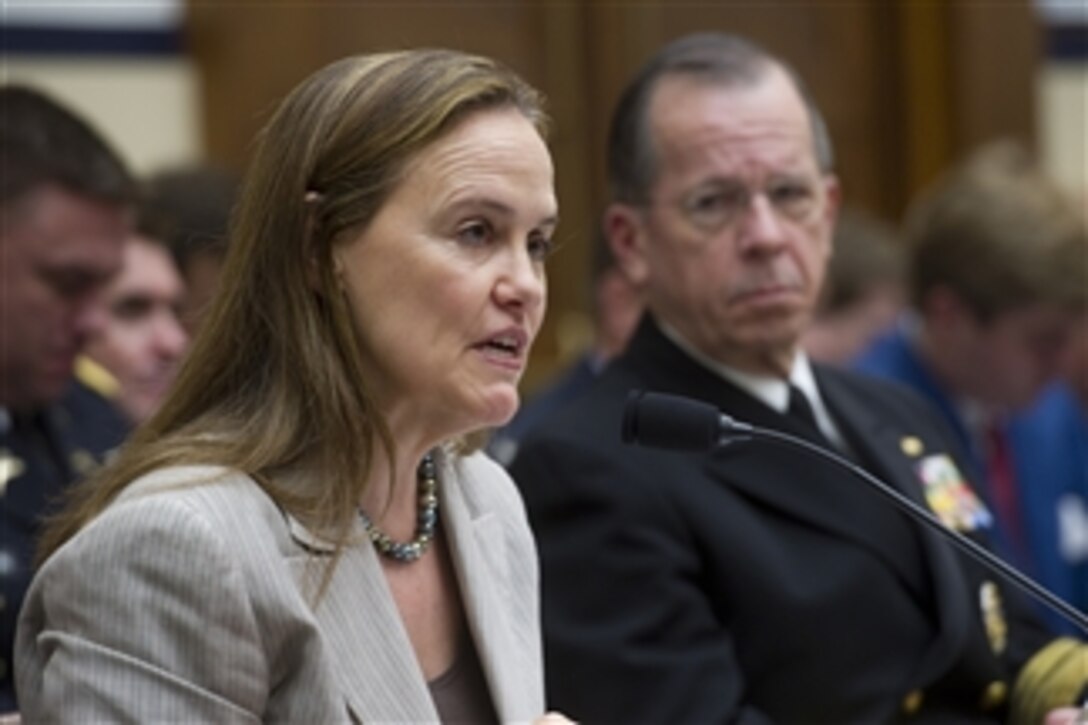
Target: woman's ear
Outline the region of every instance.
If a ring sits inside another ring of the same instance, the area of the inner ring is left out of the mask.
[[[318,295],[323,295],[331,289],[322,283],[322,273],[323,263],[317,250],[307,256],[306,271],[308,284]],[[329,252],[332,273],[336,290],[341,292],[345,290],[343,273],[344,267],[340,257],[335,248]]]
[[[308,244],[306,253],[305,264],[305,272],[308,286],[318,294],[322,294],[321,273],[321,263],[317,251]]]
[[[304,207],[305,211],[303,251],[304,255],[305,272],[308,286],[320,295],[323,291],[321,281],[322,256],[324,252],[320,247],[317,234],[319,207],[322,197],[317,191],[307,191],[304,198]]]

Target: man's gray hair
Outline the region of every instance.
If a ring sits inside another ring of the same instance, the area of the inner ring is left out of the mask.
[[[648,121],[648,109],[652,95],[660,82],[667,77],[682,76],[726,86],[757,83],[774,67],[781,68],[792,81],[804,101],[810,120],[815,157],[821,172],[831,173],[834,163],[833,147],[825,121],[806,85],[793,68],[755,43],[742,37],[721,33],[700,33],[686,36],[666,45],[646,63],[625,90],[613,115],[608,144],[608,173],[613,201],[637,204],[645,203],[657,173],[657,161]]]

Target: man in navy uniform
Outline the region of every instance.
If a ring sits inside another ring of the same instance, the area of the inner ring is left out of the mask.
[[[706,400],[735,418],[841,451],[961,532],[983,542],[993,519],[962,474],[962,451],[936,411],[900,386],[810,363],[799,346],[825,276],[840,193],[826,128],[796,74],[760,48],[732,35],[695,35],[671,43],[648,63],[620,99],[609,141],[612,200],[604,225],[623,270],[642,292],[649,310],[624,353],[606,369],[593,389],[530,433],[510,468],[524,495],[541,556],[546,675],[550,704],[582,722],[747,723],[1004,722],[1041,722],[1049,708],[1072,704],[1088,680],[1088,648],[1074,639],[1052,641],[1014,589],[840,469],[788,450],[744,442],[701,454],[625,447],[619,439],[625,399],[632,388],[655,390]]]
[[[44,95],[25,87],[0,86],[0,205],[4,222],[0,228],[0,421],[0,713],[16,709],[11,656],[16,618],[32,574],[34,548],[41,521],[67,485],[92,469],[125,434],[124,421],[103,397],[74,379],[73,368],[84,343],[101,325],[104,312],[95,298],[121,265],[122,245],[129,232],[133,182],[123,163],[91,127]]]

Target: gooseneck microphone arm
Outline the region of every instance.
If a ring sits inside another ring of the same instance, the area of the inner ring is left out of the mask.
[[[1002,576],[1088,633],[1088,616],[1045,588],[974,541],[945,526],[934,514],[865,470],[833,452],[792,435],[743,423],[723,414],[712,405],[684,397],[633,390],[629,395],[625,409],[622,432],[623,441],[643,446],[681,450],[707,450],[720,446],[752,440],[763,440],[797,450],[845,469],[871,486],[909,516],[937,532],[967,554]]]

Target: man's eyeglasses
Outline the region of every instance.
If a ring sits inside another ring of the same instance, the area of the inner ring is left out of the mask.
[[[696,227],[707,232],[716,232],[736,224],[752,211],[754,201],[760,195],[764,196],[773,212],[782,219],[798,222],[810,220],[822,205],[820,180],[803,178],[785,178],[771,181],[765,188],[754,190],[740,183],[720,182],[700,186],[683,197],[680,201],[679,207],[684,216]]]

